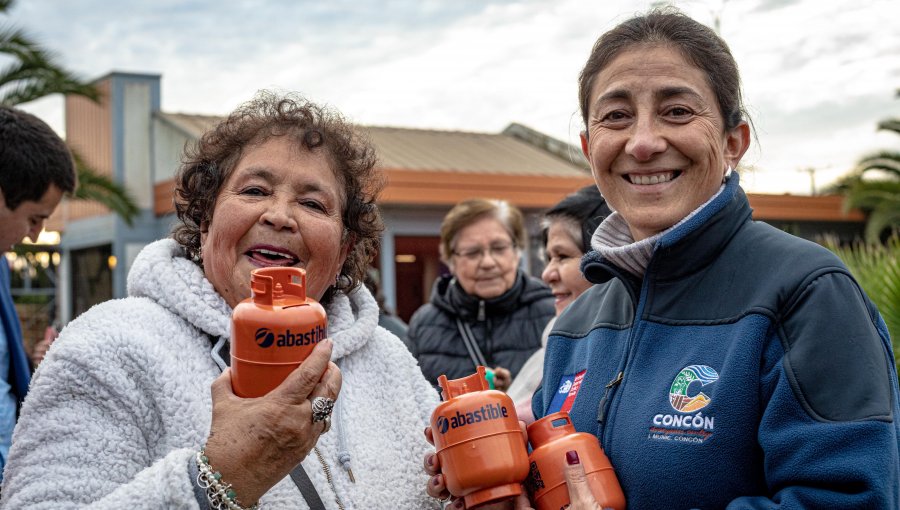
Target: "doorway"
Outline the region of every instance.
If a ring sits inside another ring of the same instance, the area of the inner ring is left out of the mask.
[[[398,316],[408,323],[411,317],[416,310],[430,299],[431,287],[438,276],[449,273],[447,267],[439,260],[439,248],[440,238],[436,236],[396,236],[394,240],[395,252],[396,298]]]

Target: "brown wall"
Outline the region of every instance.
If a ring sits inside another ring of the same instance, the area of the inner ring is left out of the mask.
[[[110,80],[105,80],[96,84],[101,93],[100,103],[95,103],[86,98],[75,96],[67,96],[65,100],[65,112],[66,140],[69,145],[87,165],[97,173],[102,175],[111,176],[113,171],[112,150],[112,122],[109,104]],[[65,200],[47,222],[46,230],[63,231],[65,222],[108,213],[108,209],[93,202]]]
[[[521,208],[546,208],[555,204],[569,193],[594,181],[589,174],[582,177],[530,176],[489,173],[460,172],[450,171],[425,171],[393,169],[386,169],[387,186],[382,195],[380,203],[396,205],[444,205],[451,206],[465,199],[477,197],[487,197],[504,199]]]

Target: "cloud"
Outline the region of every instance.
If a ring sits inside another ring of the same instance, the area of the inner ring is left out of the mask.
[[[786,7],[799,4],[802,0],[763,0],[752,12],[767,13],[770,11],[777,10]]]
[[[577,77],[598,35],[650,5],[649,1],[610,0],[603,2],[522,0],[459,1],[427,0],[349,1],[272,0],[267,2],[195,0],[137,0],[129,2],[32,0],[15,4],[10,21],[25,27],[48,47],[56,50],[65,64],[85,77],[99,77],[113,70],[161,73],[164,110],[223,115],[261,89],[296,90],[340,109],[353,120],[368,124],[497,132],[511,122],[519,122],[576,145],[580,125],[577,100]],[[887,29],[888,20],[900,18],[900,4],[894,0],[762,0],[755,2],[680,2],[680,7],[700,22],[719,26],[741,68],[748,105],[759,123],[762,148],[752,162],[761,168],[795,168],[817,161],[852,161],[871,145],[871,131],[880,118],[897,114],[900,104],[892,95],[900,83],[900,31]],[[59,99],[28,106],[61,119]],[[846,138],[837,141],[831,135],[839,131]]]

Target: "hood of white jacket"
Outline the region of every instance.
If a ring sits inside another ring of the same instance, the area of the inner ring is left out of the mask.
[[[206,278],[201,268],[185,256],[183,250],[173,239],[168,238],[148,244],[136,258],[128,275],[127,286],[129,296],[148,298],[203,331],[217,337],[231,337],[231,308]],[[334,342],[333,360],[339,359],[361,348],[370,338],[378,323],[378,310],[377,303],[365,287],[361,285],[348,295],[337,294],[326,308],[329,335]]]

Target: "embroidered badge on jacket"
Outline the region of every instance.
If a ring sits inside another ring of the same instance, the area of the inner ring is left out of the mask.
[[[669,412],[654,415],[648,434],[649,439],[703,444],[712,434],[714,429],[714,417],[704,414],[701,410],[707,407],[712,401],[712,386],[720,377],[716,370],[706,365],[691,365],[684,368],[676,375],[669,389],[669,402],[671,407],[677,414]]]

